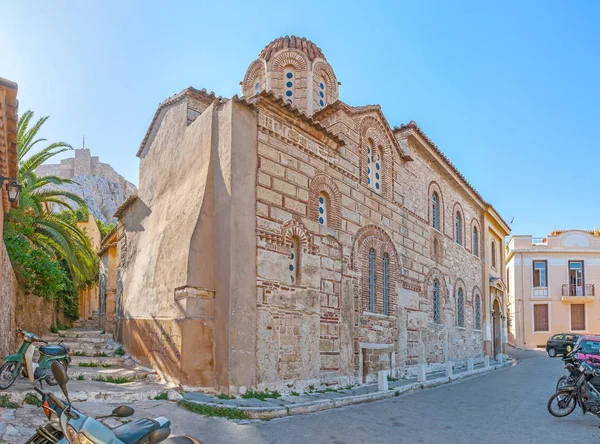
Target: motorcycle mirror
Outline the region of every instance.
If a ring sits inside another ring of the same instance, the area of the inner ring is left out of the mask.
[[[163,429],[159,429],[152,432],[148,435],[147,443],[150,444],[156,444],[161,442],[165,440],[169,437],[171,433],[171,429],[169,428],[165,428]]]
[[[56,361],[51,362],[51,371],[55,380],[56,380],[63,393],[67,399],[67,402],[70,404],[67,387],[68,377],[66,372],[62,366]]]
[[[112,416],[115,417],[128,417],[134,414],[134,409],[128,406],[123,405],[116,408],[112,411]]]

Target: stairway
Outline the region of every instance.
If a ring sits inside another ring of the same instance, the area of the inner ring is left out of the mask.
[[[55,344],[61,341],[70,348],[72,355],[72,362],[68,370],[69,380],[87,380],[120,384],[137,381],[155,382],[159,379],[155,372],[150,369],[142,367],[125,354],[124,348],[114,340],[111,334],[106,334],[101,330],[96,328],[82,327],[63,331],[45,336],[44,340],[51,344]]]

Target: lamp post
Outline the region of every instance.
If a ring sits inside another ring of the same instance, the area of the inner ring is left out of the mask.
[[[22,186],[18,184],[16,178],[11,178],[0,176],[0,186],[6,181],[6,189],[8,193],[8,198],[9,202],[13,203],[18,201],[19,196]]]

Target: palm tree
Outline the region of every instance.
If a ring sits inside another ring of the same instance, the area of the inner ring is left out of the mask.
[[[29,155],[36,145],[47,140],[38,137],[38,133],[48,117],[41,118],[30,127],[34,112],[26,111],[19,120],[18,131],[17,155],[19,166],[19,181],[23,187],[20,197],[20,205],[32,227],[15,227],[15,232],[66,265],[76,287],[94,282],[96,278],[96,268],[97,258],[86,235],[77,225],[75,221],[62,217],[51,210],[52,206],[56,205],[72,210],[71,202],[86,207],[85,201],[79,196],[64,190],[48,187],[48,185],[61,185],[75,182],[52,175],[38,176],[34,170],[54,156],[65,151],[74,149],[65,142],[52,143],[34,154]],[[13,223],[19,223],[18,219],[13,219]],[[8,223],[11,223],[10,212]]]

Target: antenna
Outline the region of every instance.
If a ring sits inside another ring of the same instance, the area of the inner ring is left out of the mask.
[[[83,139],[82,148],[85,148],[85,135],[83,135]]]

